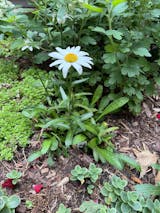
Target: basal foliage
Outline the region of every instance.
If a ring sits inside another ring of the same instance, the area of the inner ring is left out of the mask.
[[[31,123],[28,119],[23,116],[21,112],[25,107],[39,104],[45,96],[44,90],[39,80],[37,80],[36,75],[37,70],[33,69],[27,70],[20,76],[19,70],[17,66],[13,65],[10,61],[4,62],[2,59],[0,62],[0,76],[1,74],[0,85],[1,89],[0,90],[0,130],[1,134],[0,135],[0,159],[11,160],[13,156],[14,151],[16,151],[18,145],[19,146],[23,147],[27,145],[29,137],[32,133],[32,128]],[[23,79],[20,82],[18,79],[20,77]],[[39,74],[43,74],[42,70]]]

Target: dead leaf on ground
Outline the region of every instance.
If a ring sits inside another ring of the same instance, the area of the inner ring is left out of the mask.
[[[148,149],[142,150],[144,151],[139,151],[135,149],[133,149],[133,151],[137,158],[137,160],[139,163],[141,167],[140,178],[142,178],[147,172],[149,166],[151,166],[151,164],[155,164],[157,162],[158,158],[157,154],[155,153],[151,153]]]

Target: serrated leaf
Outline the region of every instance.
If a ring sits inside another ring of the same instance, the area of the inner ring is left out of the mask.
[[[41,64],[49,59],[48,53],[46,52],[41,52],[37,54],[34,56],[34,62],[37,64]]]
[[[115,39],[120,40],[122,39],[123,32],[122,34],[120,31],[116,30],[107,30],[106,33],[107,36],[113,36]]]
[[[105,53],[103,56],[103,58],[104,62],[108,64],[109,63],[114,64],[116,61],[116,57],[115,53]]]

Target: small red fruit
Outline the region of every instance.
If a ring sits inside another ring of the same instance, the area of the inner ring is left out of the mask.
[[[43,187],[43,185],[41,184],[35,184],[37,185],[33,185],[33,188],[36,193],[39,193]]]

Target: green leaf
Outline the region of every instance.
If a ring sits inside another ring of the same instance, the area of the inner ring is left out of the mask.
[[[125,163],[126,163],[131,166],[131,167],[136,169],[138,171],[142,170],[141,169],[140,164],[139,166],[139,162],[138,164],[137,161],[132,158],[129,157],[129,156],[122,154],[118,154],[120,159]]]
[[[52,142],[52,138],[50,138],[45,140],[44,140],[42,144],[42,149],[40,150],[42,154],[42,155],[47,153],[50,148]]]
[[[151,167],[158,170],[159,172],[160,170],[160,164],[152,164]]]
[[[124,166],[124,165],[121,160],[120,160],[118,155],[116,153],[108,151],[108,150],[97,147],[95,149],[98,153],[98,154],[104,158],[105,160],[116,168],[120,170],[122,170]]]
[[[39,64],[41,64],[49,59],[48,53],[46,52],[40,52],[34,56],[34,63]]]
[[[121,15],[127,10],[128,6],[127,2],[123,2],[119,4],[118,4],[113,8],[112,12],[112,16],[117,16]]]
[[[40,126],[45,129],[49,127],[58,128],[70,129],[70,126],[67,124],[65,119],[61,118],[56,118],[58,119],[54,119],[48,122],[44,125]]]
[[[86,123],[88,124],[84,124],[86,130],[93,134],[93,135],[97,135],[98,134],[97,130],[96,125],[90,124],[92,123]]]
[[[60,86],[60,91],[62,98],[64,101],[68,99],[68,97],[65,92],[63,88]]]
[[[52,141],[51,148],[50,146],[51,151],[54,151],[58,149],[58,145],[59,145],[57,138],[54,136],[53,138],[52,136]]]
[[[103,55],[103,59],[106,64],[111,63],[109,64],[114,64],[116,61],[116,57],[115,53],[106,53]]]
[[[73,139],[73,140],[72,144],[75,145],[86,141],[86,136],[82,134],[80,134],[76,135]]]
[[[139,186],[139,184],[135,186],[136,191],[141,195],[143,195],[147,197],[152,196],[159,196],[160,194],[160,185],[154,186],[156,185],[148,184],[140,184]]]
[[[107,36],[113,36],[115,39],[120,40],[122,39],[123,32],[122,34],[120,31],[116,30],[107,30],[106,33]]]
[[[12,171],[6,174],[6,177],[10,179],[17,179],[21,177],[22,175],[22,173],[15,170],[12,170]]]
[[[57,209],[56,213],[71,213],[71,209],[69,208],[67,208],[64,206],[65,205],[61,203],[59,206],[58,211]]]
[[[139,47],[141,48],[138,48],[132,51],[135,53],[133,54],[143,57],[145,56],[146,57],[151,57],[151,55],[147,49],[143,47]]]
[[[31,154],[28,158],[28,162],[31,162],[35,160],[43,155],[41,152],[42,151],[38,151],[36,152]]]
[[[121,211],[126,213],[130,213],[132,210],[132,208],[126,203],[122,203],[121,206]]]
[[[83,5],[82,3],[83,7],[93,12],[103,13],[101,12],[103,12],[103,8],[98,7],[94,6],[90,5],[92,4],[83,3]]]
[[[2,210],[3,209],[5,205],[5,201],[4,201],[3,197],[0,197],[0,210]]]
[[[156,8],[158,9],[154,9],[150,11],[153,18],[157,18],[160,17],[160,9]]]
[[[92,31],[104,34],[106,35],[106,30],[104,28],[100,27],[96,26],[98,27],[93,28]]]
[[[20,205],[21,200],[20,199],[18,196],[14,195],[10,196],[7,200],[7,204],[6,202],[7,207],[13,209],[17,207],[19,205]]]
[[[67,133],[65,140],[65,146],[68,147],[71,145],[72,145],[73,138],[73,134],[72,130],[69,130]]]
[[[88,112],[88,113],[83,114],[80,116],[80,120],[83,121],[87,120],[92,117],[93,117],[93,113],[92,112]]]
[[[114,101],[105,108],[102,114],[98,117],[97,121],[106,115],[115,111],[118,109],[119,109],[126,104],[129,100],[127,97],[122,97]]]
[[[142,204],[141,206],[140,202],[136,201],[132,202],[129,202],[129,204],[132,208],[134,210],[137,212],[142,212]]]
[[[93,95],[91,102],[91,106],[93,107],[97,101],[101,98],[103,91],[103,86],[101,85],[99,85],[96,89]]]

